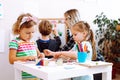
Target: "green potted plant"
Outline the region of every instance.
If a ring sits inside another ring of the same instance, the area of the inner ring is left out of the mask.
[[[115,46],[119,43],[120,44],[120,33],[119,29],[120,28],[115,27],[119,25],[120,19],[116,20],[110,19],[108,19],[106,15],[104,15],[103,11],[100,15],[96,15],[95,19],[94,19],[93,23],[97,25],[98,28],[95,33],[96,33],[95,37],[98,42],[98,51],[103,54],[106,60],[108,60],[109,57],[109,61],[110,60],[112,60],[110,58],[113,58],[111,56],[114,54],[111,54],[116,52],[116,49],[117,49],[118,52],[116,53],[120,53],[120,47],[118,50],[117,47],[118,49],[119,45],[117,46]],[[115,29],[117,28],[118,30]]]
[[[119,24],[120,20],[120,19],[116,20],[111,19],[107,18],[107,17],[103,12],[99,15],[96,15],[95,19],[94,19],[93,23],[97,25],[97,29],[95,33],[95,37],[98,45],[98,51],[104,56],[106,61],[113,62],[114,65],[113,66],[112,77],[115,78],[117,66],[115,65],[117,65],[120,66],[120,65],[118,65],[118,61],[120,63],[119,59],[120,57],[120,22]]]

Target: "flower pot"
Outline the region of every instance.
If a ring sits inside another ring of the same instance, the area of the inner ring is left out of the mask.
[[[115,79],[116,77],[116,69],[117,68],[113,67],[112,72],[112,79]]]
[[[116,30],[119,31],[120,29],[120,25],[119,23],[116,27]]]

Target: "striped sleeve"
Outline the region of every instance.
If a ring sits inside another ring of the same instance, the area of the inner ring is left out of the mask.
[[[18,44],[16,40],[11,40],[13,41],[9,42],[9,49],[18,49]]]

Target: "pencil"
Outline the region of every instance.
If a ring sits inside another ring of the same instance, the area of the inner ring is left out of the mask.
[[[83,52],[82,44],[81,43],[78,45],[79,51]]]
[[[78,52],[80,51],[78,45],[79,44],[76,44],[76,48]]]
[[[85,52],[89,51],[87,49],[87,45],[85,43],[84,48],[84,52]]]

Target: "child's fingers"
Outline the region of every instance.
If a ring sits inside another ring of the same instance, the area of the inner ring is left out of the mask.
[[[46,54],[48,54],[49,49],[48,51],[46,48],[43,52]]]
[[[57,54],[57,53],[53,55],[55,59],[59,58],[60,56],[60,54]]]
[[[43,53],[46,55],[46,56],[50,54],[46,51],[46,52]]]
[[[46,56],[42,53],[40,54],[39,54],[38,58],[44,58]]]
[[[44,50],[44,54],[47,56],[51,55],[51,51],[49,50]]]
[[[32,61],[33,61],[38,57],[34,56],[28,56],[27,60]]]

